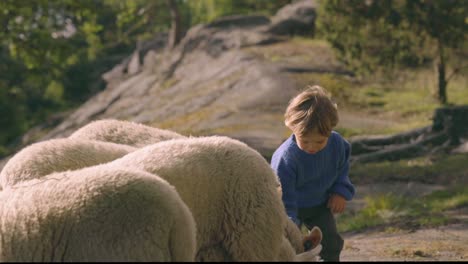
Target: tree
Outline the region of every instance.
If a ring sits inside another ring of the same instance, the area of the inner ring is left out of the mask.
[[[447,94],[446,87],[451,77],[465,69],[467,65],[458,65],[457,56],[466,47],[467,33],[468,6],[465,0],[353,0],[346,1],[333,0],[323,0],[318,21],[318,26],[326,38],[338,52],[339,58],[354,70],[364,74],[369,73],[378,68],[392,68],[397,65],[416,66],[432,61],[436,65],[438,80],[438,98],[441,104],[447,104]],[[447,74],[448,68],[452,68],[452,74]]]
[[[131,52],[138,40],[153,36],[155,32],[167,30],[170,25],[164,1],[138,0],[84,0],[80,1],[68,0],[25,0],[20,2],[13,0],[1,0],[0,6],[0,68],[2,73],[0,77],[0,105],[2,117],[0,121],[3,128],[0,132],[0,145],[6,145],[29,128],[43,121],[51,114],[77,105],[106,86],[100,75],[115,65]]]
[[[182,36],[181,23],[181,17],[180,15],[178,6],[176,1],[174,0],[166,0],[168,6],[170,11],[171,17],[171,28],[169,34],[168,43],[168,47],[170,48],[174,48],[179,42]]]

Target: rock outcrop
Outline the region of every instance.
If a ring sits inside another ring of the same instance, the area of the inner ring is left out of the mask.
[[[277,29],[279,22],[289,20],[301,21],[302,27],[313,27],[314,19],[310,18],[316,3],[309,0],[298,2],[282,9],[272,19],[262,16],[232,16],[219,19],[209,24],[198,25],[190,29],[177,47],[169,52],[165,50],[161,40],[162,36],[157,36],[153,40],[139,44],[136,51],[119,65],[102,76],[108,83],[107,88],[90,99],[39,140],[68,136],[76,129],[93,120],[111,118],[140,122],[159,128],[170,129],[186,135],[226,135],[243,141],[263,153],[270,152],[279,145],[284,138],[285,130],[282,120],[282,116],[289,99],[296,91],[296,82],[282,72],[283,68],[246,52],[245,48],[288,40]]]
[[[67,137],[77,129],[95,120],[106,119],[117,119],[137,122],[163,129],[169,129],[187,136],[191,135],[198,136],[223,135],[243,141],[268,158],[276,147],[291,133],[283,124],[283,115],[290,98],[303,88],[302,78],[298,81],[293,75],[306,73],[323,74],[350,74],[334,57],[330,49],[325,45],[319,44],[311,48],[306,45],[295,46],[295,42],[290,40],[291,34],[305,34],[310,38],[310,29],[314,29],[316,4],[314,0],[295,1],[281,9],[274,17],[268,17],[259,15],[223,17],[209,24],[200,24],[189,29],[179,44],[174,49],[166,50],[167,34],[161,33],[146,41],[137,44],[136,50],[112,69],[102,75],[107,84],[106,89],[95,95],[74,111],[58,115],[53,123],[42,124],[30,130],[20,141],[16,148],[18,150],[34,142],[55,138]],[[277,49],[283,49],[283,45],[291,50],[281,55],[281,60],[266,54]],[[8,157],[0,161],[0,168],[6,163]],[[313,48],[319,56],[310,55]]]

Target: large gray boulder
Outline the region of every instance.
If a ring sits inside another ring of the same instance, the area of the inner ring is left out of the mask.
[[[315,22],[317,15],[316,10],[318,6],[315,0],[301,0],[285,6],[278,11],[276,15],[272,19],[272,25],[269,27],[268,32],[279,35],[302,35],[311,37],[314,36],[315,30]]]

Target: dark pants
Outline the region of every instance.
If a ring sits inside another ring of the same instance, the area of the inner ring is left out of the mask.
[[[317,226],[321,229],[323,236],[321,244],[322,244],[322,250],[320,254],[321,258],[325,261],[340,261],[340,254],[343,248],[344,241],[340,234],[338,233],[335,219],[329,208],[327,208],[326,205],[327,204],[309,208],[300,208],[298,211],[298,217],[301,221],[309,230],[316,226]]]

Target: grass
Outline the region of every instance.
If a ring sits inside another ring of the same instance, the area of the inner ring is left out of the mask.
[[[436,92],[436,83],[434,74],[431,69],[416,69],[414,70],[408,70],[401,74],[401,78],[397,78],[390,81],[386,80],[371,81],[363,82],[359,88],[354,88],[349,99],[346,103],[349,110],[358,109],[371,115],[395,121],[400,124],[389,130],[389,133],[396,133],[428,125],[432,123],[431,119],[436,108],[441,106],[435,96]],[[467,78],[459,77],[449,82],[447,92],[449,103],[456,104],[468,104],[468,99]],[[369,131],[367,134],[382,134]]]
[[[384,195],[376,197],[366,197],[366,207],[354,214],[346,213],[337,217],[337,225],[339,232],[358,231],[371,227],[387,224],[394,218],[401,215],[403,202],[400,198],[389,195]]]
[[[366,206],[361,210],[353,214],[346,213],[338,217],[338,229],[340,232],[357,231],[373,227],[391,226],[389,230],[400,229],[405,229],[417,227],[432,227],[446,224],[453,220],[445,211],[468,206],[468,186],[458,186],[443,190],[433,192],[420,198],[412,198],[386,194],[373,197],[369,196],[365,198],[366,202]]]
[[[426,197],[428,200],[431,208],[435,211],[441,211],[449,209],[453,209],[468,206],[468,187],[464,186],[459,186],[454,188],[449,191],[437,191],[432,193]]]
[[[387,231],[425,227],[433,227],[447,224],[455,220],[446,211],[468,206],[468,162],[468,154],[453,154],[451,155],[441,155],[433,157],[422,157],[391,162],[388,161],[353,165],[350,170],[350,177],[354,184],[371,184],[375,182],[383,183],[400,182],[419,182],[429,184],[440,184],[446,186],[444,190],[436,191],[424,196],[416,198],[407,197],[390,194],[384,194],[364,197],[365,205],[363,209],[355,212],[347,212],[339,216],[337,221],[340,232],[359,231],[369,228],[382,228]]]
[[[350,137],[361,135],[366,133],[367,131],[366,129],[362,128],[357,128],[359,127],[354,128],[344,127],[337,127],[335,130],[339,133],[345,138],[352,138]],[[386,134],[385,132],[384,134]]]
[[[299,37],[295,37],[291,40],[277,43],[265,46],[254,46],[243,49],[248,53],[272,63],[285,63],[289,62],[298,63],[312,67],[321,67],[324,65],[337,65],[338,63],[334,56],[329,44],[323,40]]]
[[[453,154],[451,155],[444,155],[433,157],[422,157],[391,162],[387,161],[371,163],[357,164],[353,164],[350,169],[350,177],[355,184],[366,184],[374,182],[385,182],[398,181],[402,182],[409,181],[413,181],[431,184],[437,183],[440,184],[466,183],[468,174],[468,154]]]

